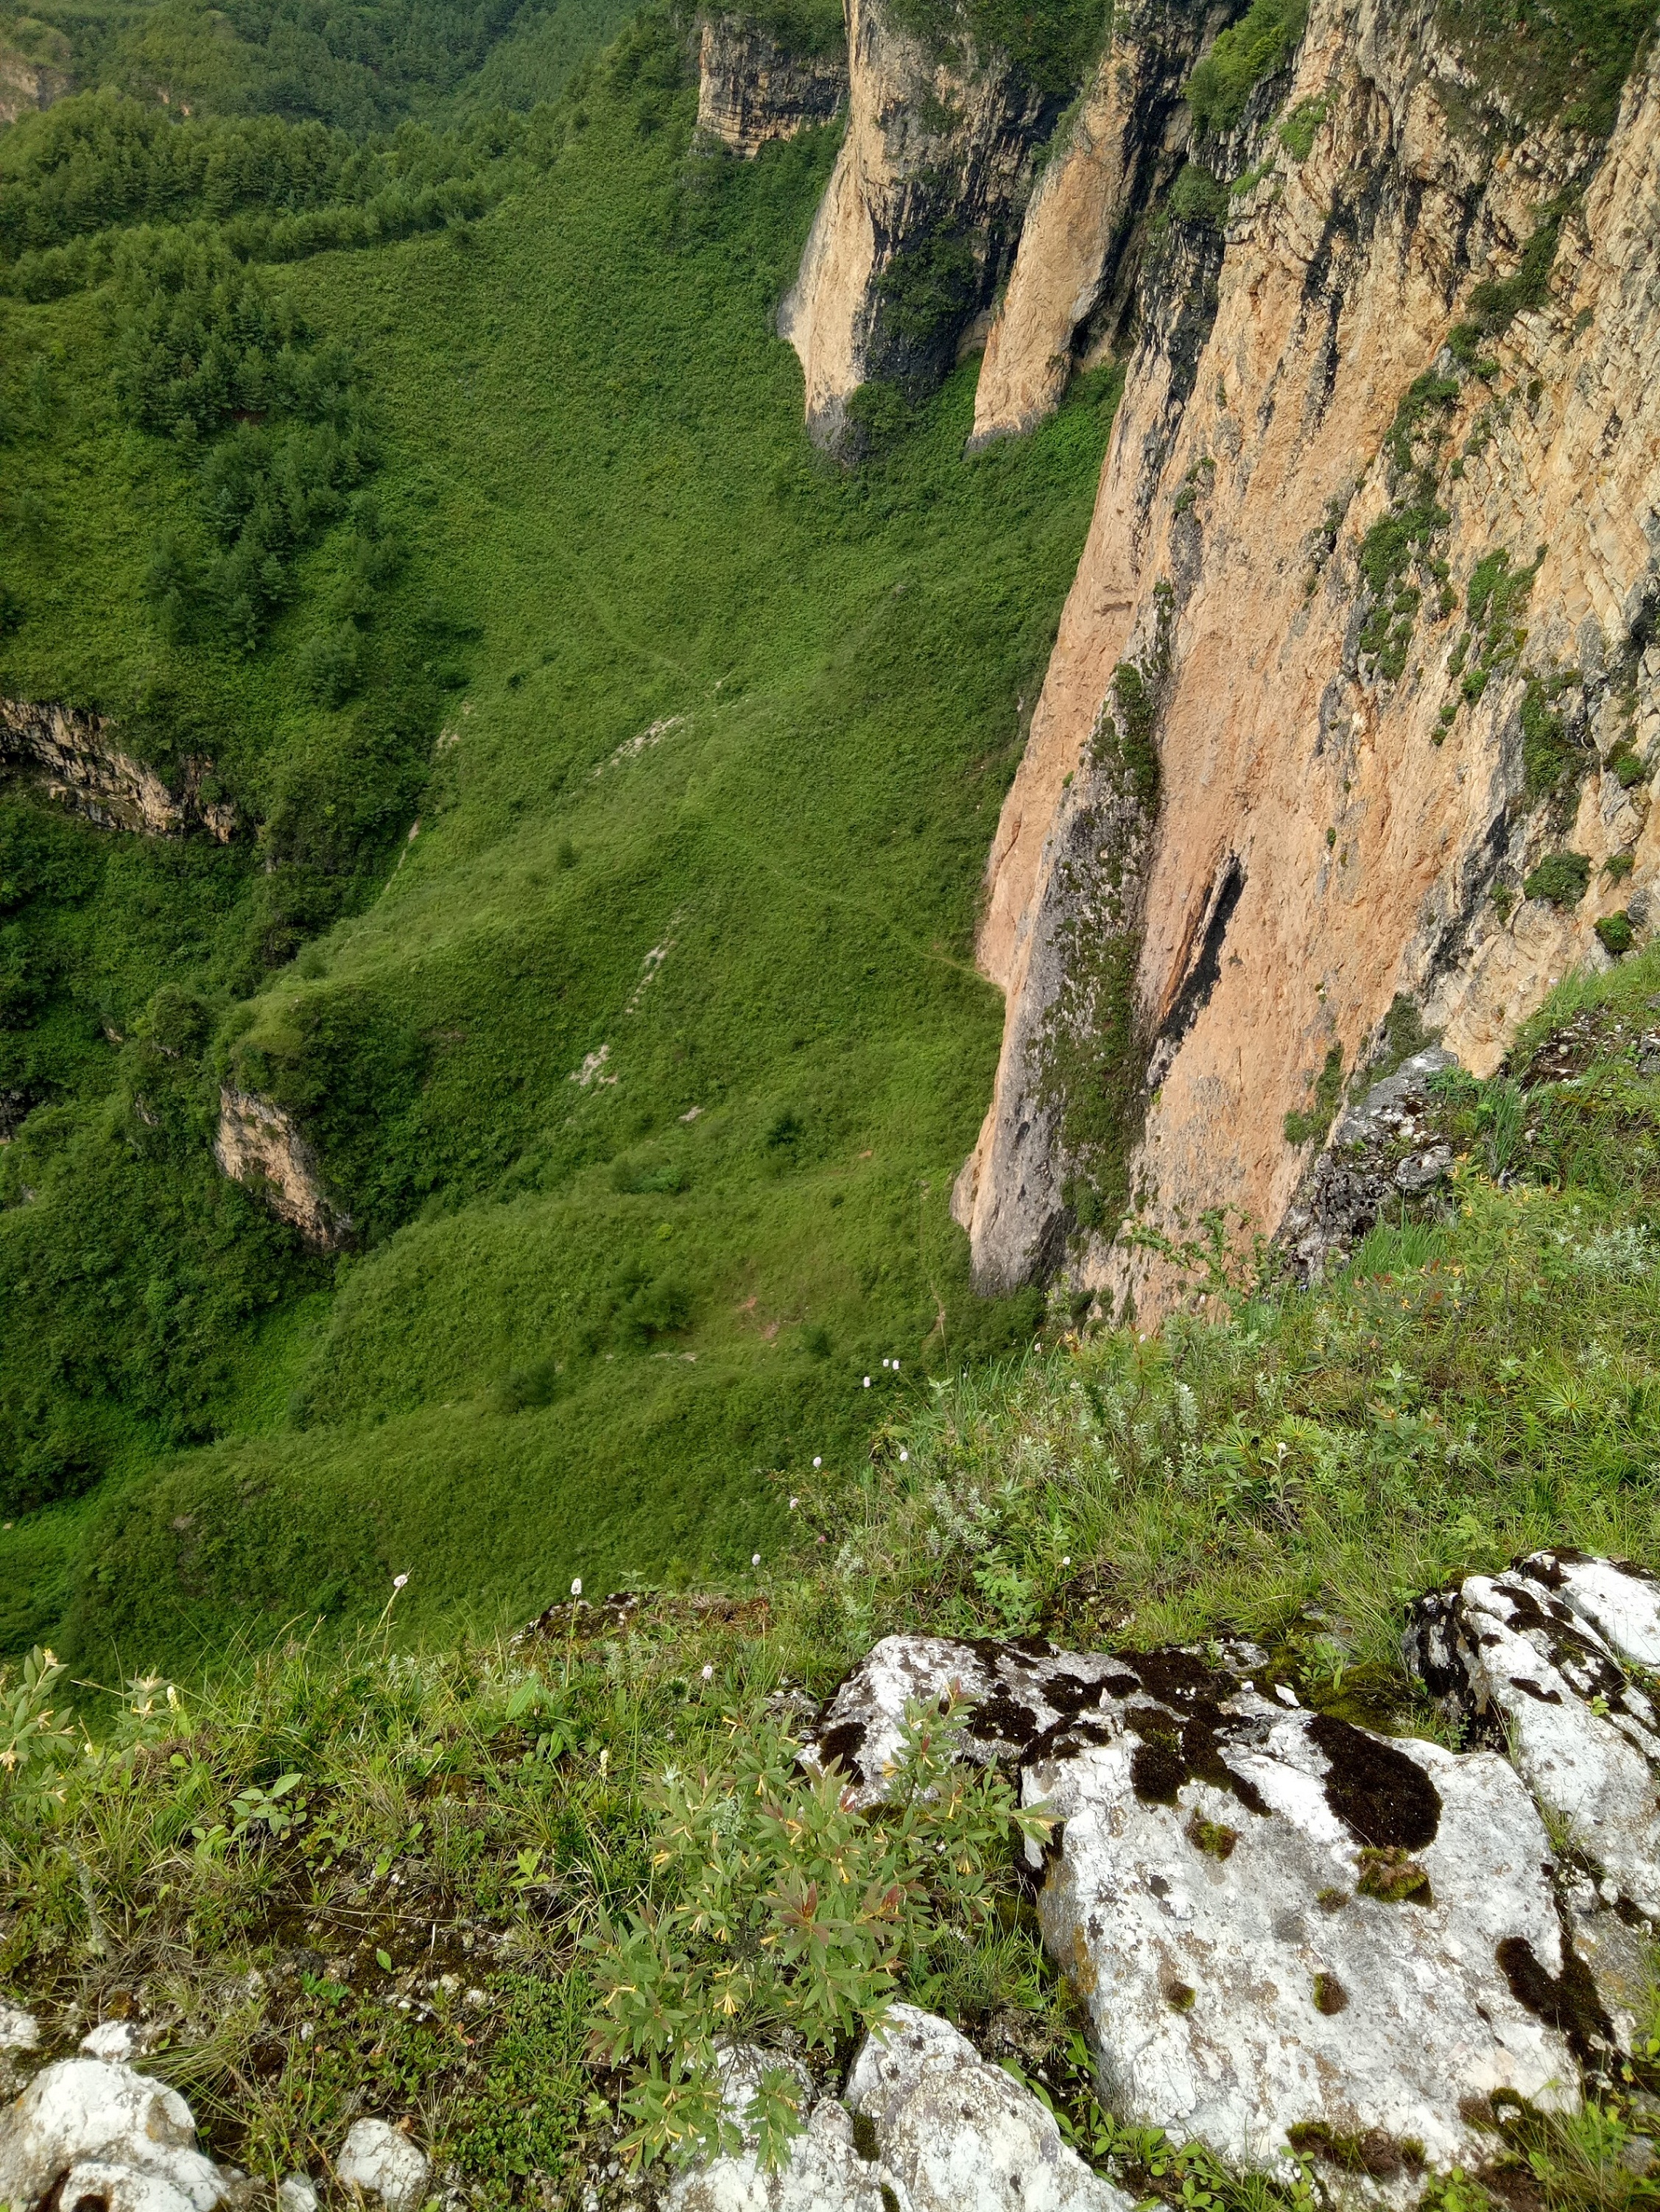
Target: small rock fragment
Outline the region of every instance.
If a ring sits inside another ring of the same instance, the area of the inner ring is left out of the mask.
[[[317,2212],[320,2199],[315,2186],[307,2175],[298,2173],[285,2177],[279,2185],[277,2192],[282,2212]]]
[[[79,2195],[104,2196],[113,2175],[124,2175],[122,2212],[210,2212],[225,2193],[223,2179],[216,2166],[195,2147],[195,2125],[189,2106],[175,2090],[121,2063],[81,2056],[46,2067],[0,2118],[0,2201],[19,2212],[37,2204],[70,2170],[96,2167],[102,2179]],[[65,2203],[76,2203],[79,2197],[65,2193]]]
[[[873,2123],[882,2177],[913,2212],[998,2212],[1017,2204],[1023,2212],[1131,2212],[1131,2199],[1091,2170],[1063,2141],[1052,2114],[1008,2073],[982,2059],[971,2044],[946,2021],[908,2005],[896,2004],[867,2038],[849,2078],[847,2100],[855,2114]]]
[[[430,2163],[417,2146],[384,2119],[367,2118],[356,2121],[349,2130],[335,2166],[336,2179],[346,2188],[380,2198],[389,2212],[408,2212],[422,2201]]]
[[[0,1998],[0,2051],[30,2051],[38,2048],[40,2041],[39,2025],[33,2015],[21,2008]]]
[[[110,2061],[124,2061],[131,2058],[138,2047],[139,2036],[131,2023],[118,2018],[99,2022],[82,2040],[80,2049],[93,2057]]]

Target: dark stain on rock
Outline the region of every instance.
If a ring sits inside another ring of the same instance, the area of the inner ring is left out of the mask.
[[[867,1731],[865,1722],[854,1719],[837,1724],[818,1737],[814,1747],[822,1766],[826,1769],[838,1763],[848,1774],[858,1771],[858,1754],[865,1741]]]
[[[1422,2166],[1424,2156],[1421,2142],[1392,2137],[1381,2129],[1347,2131],[1335,2128],[1323,2119],[1297,2124],[1287,2130],[1287,2140],[1292,2149],[1310,2154],[1345,2172],[1383,2180]]]
[[[1563,2034],[1579,2063],[1593,2068],[1615,2041],[1612,2025],[1599,1997],[1589,1968],[1575,1951],[1565,1932],[1562,1941],[1563,1963],[1560,1973],[1552,1976],[1523,1936],[1501,1938],[1495,1949],[1496,1960],[1517,2002]]]
[[[1432,1842],[1438,1832],[1442,1803],[1438,1791],[1422,1768],[1394,1745],[1330,1714],[1320,1714],[1310,1725],[1308,1735],[1329,1761],[1324,1786],[1328,1804],[1360,1844],[1379,1849],[1420,1850]]]
[[[1347,2009],[1349,2001],[1347,1994],[1339,1978],[1335,1973],[1322,1971],[1314,1977],[1313,2000],[1316,2011],[1326,2016],[1335,2016]]]
[[[1563,1702],[1560,1691],[1547,1690],[1529,1678],[1512,1674],[1510,1678],[1511,1686],[1543,1704],[1561,1705]]]

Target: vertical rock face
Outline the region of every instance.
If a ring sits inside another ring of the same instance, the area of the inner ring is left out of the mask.
[[[1174,219],[1141,283],[1140,328],[1087,543],[991,860],[979,957],[1009,1001],[995,1098],[956,1195],[982,1285],[1010,1285],[1069,1258],[1078,1280],[1150,1315],[1172,1291],[1164,1263],[1111,1237],[1128,1205],[1164,1230],[1225,1204],[1275,1230],[1311,1164],[1294,1118],[1365,1062],[1397,996],[1477,1075],[1572,963],[1603,960],[1594,924],[1618,910],[1644,935],[1660,843],[1650,799],[1660,756],[1660,73],[1652,57],[1634,72],[1607,146],[1558,130],[1510,128],[1436,30],[1432,7],[1317,0],[1284,100],[1298,127],[1245,130],[1225,150],[1245,176],[1217,228]]]
[[[1073,370],[1110,342],[1124,302],[1122,281],[1134,225],[1179,161],[1189,125],[1180,91],[1201,45],[1206,11],[1185,0],[1143,0],[1115,10],[1111,36],[1064,140],[1051,151],[1028,207],[1007,289],[991,325],[976,392],[974,443],[1029,429],[1056,407]]]
[[[1031,87],[1006,61],[943,60],[892,21],[880,0],[849,0],[849,94],[847,133],[806,248],[798,279],[780,310],[779,333],[794,347],[806,371],[807,424],[819,444],[837,446],[848,431],[848,404],[860,386],[875,380],[925,387],[949,369],[965,330],[991,300],[1014,246],[1038,143],[1055,120],[1060,100]]]
[[[228,1086],[221,1090],[221,1118],[213,1144],[214,1157],[225,1176],[262,1191],[272,1212],[297,1228],[308,1243],[325,1250],[343,1245],[352,1227],[350,1218],[334,1205],[323,1188],[315,1156],[286,1110],[269,1099]]]
[[[228,842],[235,833],[235,814],[231,805],[204,795],[214,765],[204,758],[184,760],[177,791],[169,788],[153,770],[116,746],[107,718],[60,705],[0,699],[0,772],[10,767],[33,772],[49,796],[103,827],[158,836],[176,836],[200,828],[220,842]]]
[[[698,126],[743,158],[751,158],[766,143],[832,119],[847,97],[848,69],[845,53],[800,54],[787,50],[766,28],[738,15],[724,15],[704,21],[701,36]]]
[[[43,110],[70,91],[72,81],[67,67],[69,42],[60,33],[52,33],[53,53],[50,59],[23,53],[0,38],[0,127],[15,121],[25,113]],[[45,27],[31,26],[38,35]]]

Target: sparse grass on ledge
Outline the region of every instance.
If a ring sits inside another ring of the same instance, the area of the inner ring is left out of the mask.
[[[609,2157],[631,2077],[591,2063],[593,1956],[582,1940],[678,1881],[657,1788],[668,1770],[733,1778],[763,1724],[785,1723],[882,1634],[905,1626],[1142,1646],[1238,1629],[1259,1638],[1306,1701],[1388,1726],[1427,1728],[1395,1656],[1402,1602],[1418,1590],[1550,1540],[1659,1561],[1660,1083],[1636,1072],[1641,1032],[1660,1027],[1660,963],[1652,956],[1566,989],[1515,1055],[1521,1079],[1447,1085],[1444,1124],[1466,1151],[1450,1220],[1382,1227],[1323,1291],[1216,1294],[1152,1340],[1111,1331],[932,1389],[879,1430],[860,1480],[797,1498],[795,1565],[755,1595],[560,1607],[521,1641],[400,1652],[391,1619],[343,1649],[297,1632],[271,1652],[233,1654],[205,1687],[142,1685],[94,1713],[99,1736],[33,1785],[27,1764],[0,1796],[0,1983],[40,2008],[58,2051],[98,2014],[133,2003],[168,2029],[155,2065],[188,2090],[218,2153],[272,2177],[301,2164],[320,2175],[354,2112],[408,2116],[444,2172],[477,2203],[579,2202],[590,2157]],[[1267,2212],[1263,2188],[1114,2124],[1085,2094],[1077,2025],[1011,1890],[977,1936],[946,1919],[904,1968],[904,1991],[949,2014],[1053,2094],[1083,2143],[1134,2188],[1217,2212]],[[1554,2212],[1648,2201],[1627,2160],[1631,2117],[1616,2109],[1493,2141],[1502,2198]],[[1486,2185],[1474,2179],[1437,2190],[1446,2212],[1488,2212]]]

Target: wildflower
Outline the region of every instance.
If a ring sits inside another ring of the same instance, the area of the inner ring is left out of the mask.
[[[392,1586],[395,1590],[399,1590],[406,1585],[409,1579],[407,1572],[398,1575],[394,1577]]]
[[[866,1374],[863,1378],[863,1387],[868,1389],[871,1387],[872,1378]]]
[[[1072,1563],[1071,1555],[1062,1555],[1061,1563],[1063,1567],[1069,1567]]]
[[[792,1511],[796,1510],[800,1502],[799,1497],[792,1495],[788,1501],[788,1510]]]
[[[908,1462],[909,1457],[908,1449],[902,1448],[899,1454],[899,1457],[902,1463]]]
[[[574,1599],[581,1596],[582,1590],[582,1579],[579,1577],[573,1579],[570,1588],[570,1595]]]
[[[752,1568],[759,1565],[761,1562],[761,1555],[758,1551],[752,1554],[751,1562]]]
[[[899,1370],[900,1367],[900,1362],[896,1358],[891,1361],[892,1370],[897,1374]]]
[[[701,1671],[702,1679],[706,1681],[711,1680],[714,1674],[714,1668],[712,1663],[705,1663]]]
[[[815,1455],[812,1461],[812,1465],[815,1469],[821,1468],[823,1462],[821,1455]]]

